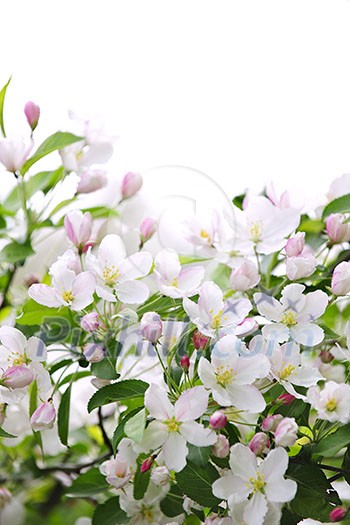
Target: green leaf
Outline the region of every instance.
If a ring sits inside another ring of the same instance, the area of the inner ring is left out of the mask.
[[[71,315],[68,307],[55,308],[51,308],[37,303],[34,300],[30,299],[24,305],[22,309],[22,315],[15,321],[19,324],[24,325],[42,325],[45,320],[49,320],[51,318],[55,318],[58,324],[62,323],[61,324],[65,331],[70,330]],[[63,337],[61,333],[61,342]]]
[[[206,508],[220,504],[220,500],[213,495],[212,490],[212,485],[215,480],[219,478],[219,473],[209,462],[204,468],[196,465],[194,463],[188,462],[185,468],[180,472],[176,473],[176,480],[180,489],[190,498]]]
[[[348,447],[344,456],[342,463],[342,468],[347,471],[349,472],[348,474],[344,474],[344,478],[348,484],[349,483],[350,483],[350,448]]]
[[[65,175],[65,170],[62,166],[53,171],[47,171],[38,173],[30,177],[30,178],[25,184],[25,188],[27,200],[33,196],[36,192],[41,191],[46,192],[57,184]],[[21,206],[21,199],[18,186],[16,186],[10,193],[4,201],[3,205],[6,210],[16,212]]]
[[[144,394],[149,385],[143,381],[139,380],[131,379],[113,383],[115,384],[108,385],[98,390],[90,399],[88,405],[88,412],[90,412],[94,409],[113,402],[122,401],[130,399],[135,400],[135,399],[139,400],[141,404],[143,404]]]
[[[29,243],[25,244],[21,244],[15,241],[8,244],[1,250],[0,255],[0,262],[12,263],[16,263],[23,262],[26,258],[35,253],[33,249]]]
[[[90,496],[95,497],[96,494],[107,491],[109,487],[105,477],[101,473],[96,466],[87,472],[80,475],[74,480],[71,486],[67,490],[68,496],[81,497],[88,497]]]
[[[69,417],[70,415],[70,405],[71,389],[72,385],[70,385],[63,394],[61,400],[58,411],[58,417],[57,421],[58,425],[58,433],[61,441],[63,445],[68,446]]]
[[[121,343],[112,338],[108,340],[106,346],[106,357],[99,362],[91,365],[91,370],[94,375],[99,378],[104,379],[114,380],[119,378],[120,374],[117,373],[116,368],[117,358],[121,351],[122,347]]]
[[[58,387],[60,387],[70,382],[74,377],[74,381],[90,376],[92,376],[91,375],[90,371],[79,371],[81,372],[76,372],[69,374],[66,376],[59,382]]]
[[[151,468],[145,472],[141,473],[141,467],[144,460],[148,457],[146,454],[142,454],[137,460],[138,466],[134,478],[133,495],[136,500],[139,500],[143,498],[148,488],[150,480],[151,472]]]
[[[123,417],[121,419],[113,434],[112,443],[114,453],[116,453],[117,447],[119,443],[124,436],[125,435],[124,430],[125,425],[127,422],[129,420],[141,410],[142,410],[142,406],[141,406],[129,412]]]
[[[165,498],[160,502],[160,507],[163,513],[168,517],[174,517],[179,515],[183,513],[183,504],[184,496],[182,492],[177,485],[173,485],[170,490],[167,494]]]
[[[146,409],[142,409],[142,410],[132,417],[125,423],[124,430],[125,435],[137,443],[141,443],[142,441],[146,423]]]
[[[337,505],[341,504],[337,493],[333,488],[320,468],[315,464],[290,464],[287,473],[287,477],[297,482],[298,488],[296,496],[290,504],[290,509],[302,518],[309,518],[322,521],[328,521],[330,511]]]
[[[200,467],[205,467],[208,463],[211,452],[212,447],[211,446],[207,447],[199,447],[192,445],[188,445],[189,452],[187,458],[188,461],[190,461]]]
[[[348,424],[343,426],[317,443],[313,450],[313,454],[319,456],[332,457],[343,448],[348,446],[350,443],[350,424]]]
[[[297,230],[303,232],[313,234],[318,234],[322,232],[325,228],[325,226],[324,221],[323,221],[319,219],[311,219],[307,216],[303,216],[300,224]]]
[[[333,200],[325,207],[323,211],[322,218],[323,220],[327,218],[330,214],[335,213],[350,213],[350,194],[346,194]]]
[[[15,436],[7,432],[1,428],[0,429],[0,437],[5,438],[15,438],[18,436]]]
[[[47,138],[38,148],[34,154],[24,163],[21,169],[21,174],[23,175],[27,172],[30,167],[42,158],[57,150],[62,149],[74,143],[85,139],[68,132],[64,132],[58,131],[52,135]]]
[[[50,373],[51,375],[58,370],[64,367],[66,367],[74,363],[72,359],[64,359],[60,361],[51,365],[50,369]]]
[[[6,137],[5,129],[4,124],[3,112],[4,108],[4,103],[7,89],[11,80],[11,76],[3,88],[1,89],[0,94],[0,126],[3,136]]]
[[[127,523],[129,519],[123,510],[121,510],[119,503],[119,497],[116,496],[109,499],[104,503],[97,506],[94,513],[92,521],[92,525],[117,525]]]

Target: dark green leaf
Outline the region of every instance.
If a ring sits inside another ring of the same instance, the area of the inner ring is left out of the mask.
[[[14,438],[17,437],[7,432],[1,428],[0,429],[0,437],[7,438]]]
[[[136,500],[139,500],[143,498],[148,488],[150,480],[151,468],[145,472],[141,473],[141,466],[144,460],[148,457],[146,454],[142,454],[138,459],[138,466],[134,478],[133,495]]]
[[[183,523],[183,525],[201,525],[202,522],[200,518],[197,516],[193,514],[191,515],[186,516],[185,520]]]
[[[68,444],[69,419],[70,414],[70,410],[71,384],[63,394],[61,400],[58,411],[58,417],[57,421],[58,425],[58,433],[61,441],[63,445],[67,446]]]
[[[66,367],[72,364],[74,360],[70,359],[64,359],[60,361],[51,365],[50,369],[50,373],[52,374],[58,370],[64,367]]]
[[[11,76],[3,88],[1,89],[0,94],[0,126],[3,136],[6,137],[4,122],[3,113],[4,107],[4,103],[7,89],[9,84],[11,80]]]
[[[329,457],[334,457],[337,452],[350,444],[350,423],[343,426],[317,443],[313,450],[314,455]]]
[[[35,253],[33,249],[29,243],[25,244],[21,244],[15,241],[8,244],[1,250],[0,255],[0,262],[12,263],[16,263],[23,262],[26,258]]]
[[[183,513],[183,504],[184,496],[182,492],[177,485],[173,485],[170,490],[166,496],[160,503],[160,507],[163,513],[168,517],[174,517],[179,515]]]
[[[88,411],[90,412],[94,409],[110,403],[130,399],[138,399],[142,405],[143,404],[144,394],[149,386],[148,384],[140,380],[131,379],[113,383],[115,384],[108,385],[98,390],[90,399],[88,405]]]
[[[344,478],[348,484],[349,482],[350,484],[350,448],[348,447],[344,456],[342,463],[342,468],[347,471],[348,471],[348,474],[344,474]]]
[[[59,383],[58,386],[60,387],[68,383],[74,378],[74,382],[75,381],[92,375],[91,374],[89,371],[79,371],[81,372],[76,372],[69,374],[62,379]]]
[[[94,513],[92,521],[92,525],[117,525],[129,522],[129,519],[123,510],[122,511],[119,505],[119,497],[112,497],[104,503],[97,506]]]
[[[212,447],[199,447],[192,445],[188,445],[189,452],[187,458],[188,461],[190,461],[200,467],[205,467],[208,463],[211,452]]]
[[[185,468],[180,472],[176,474],[176,480],[180,489],[190,498],[202,505],[206,507],[218,505],[221,501],[212,494],[212,485],[215,480],[219,478],[219,473],[209,462],[205,468],[197,466],[194,463],[188,462]]]
[[[52,135],[47,138],[39,147],[33,155],[23,165],[21,169],[21,174],[23,175],[27,172],[30,167],[42,158],[55,151],[61,149],[79,141],[84,140],[83,137],[79,137],[68,132],[64,132],[58,131]]]
[[[325,207],[323,211],[322,218],[323,220],[327,218],[330,214],[335,213],[350,213],[350,194],[346,194],[333,200]]]
[[[71,486],[67,490],[68,495],[76,497],[95,497],[96,494],[107,491],[109,487],[105,477],[101,473],[96,466],[87,472],[80,475],[74,480]]]

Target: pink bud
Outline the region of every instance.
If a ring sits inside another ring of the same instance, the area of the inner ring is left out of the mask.
[[[217,430],[221,429],[225,427],[227,423],[227,417],[223,412],[218,410],[211,415],[209,421],[210,425],[213,429]]]
[[[180,363],[180,365],[184,370],[187,373],[190,367],[190,360],[187,354],[186,354],[181,358]]]
[[[287,241],[285,249],[287,257],[290,257],[299,256],[302,252],[304,248],[305,244],[305,233],[303,232],[299,232],[294,235],[290,237]]]
[[[45,402],[39,406],[34,412],[31,417],[30,421],[33,431],[41,431],[53,428],[56,417],[56,412],[54,407],[51,402]]]
[[[148,312],[143,315],[141,322],[141,333],[143,338],[154,344],[158,341],[162,334],[162,330],[163,326],[160,316],[155,312]]]
[[[346,516],[349,510],[342,507],[336,507],[330,512],[329,519],[333,522],[338,522],[343,520]]]
[[[274,431],[277,427],[279,423],[283,418],[284,417],[280,414],[277,414],[266,417],[262,422],[261,425],[261,429],[266,432],[274,432]]]
[[[350,241],[350,223],[346,222],[346,216],[337,212],[336,214],[331,214],[327,217],[326,222],[326,230],[329,237],[332,243],[339,243],[346,242]]]
[[[105,354],[104,350],[102,346],[95,343],[90,343],[86,345],[85,344],[84,350],[83,352],[86,359],[91,363],[95,363],[99,362],[104,359],[105,355]]]
[[[123,200],[131,197],[137,193],[142,186],[143,180],[140,174],[131,172],[128,172],[124,177],[122,181],[121,191]]]
[[[303,278],[308,277],[313,274],[315,270],[317,265],[317,261],[311,250],[305,248],[300,256],[286,257],[286,274],[289,280],[294,281]]]
[[[69,238],[78,249],[82,252],[86,251],[87,247],[92,244],[91,238],[92,230],[92,217],[89,212],[83,213],[79,210],[75,210],[68,213],[65,217],[64,222],[64,226],[66,231]]]
[[[150,456],[143,461],[140,468],[140,472],[143,473],[147,472],[152,466],[154,462],[154,456]]]
[[[228,440],[225,435],[220,434],[217,439],[217,441],[212,448],[212,453],[215,457],[222,458],[226,458],[229,453],[230,449],[230,445]]]
[[[92,312],[90,313],[85,315],[81,318],[80,323],[80,324],[83,329],[84,330],[88,332],[93,332],[97,330],[101,325],[99,320],[99,316],[96,312]]]
[[[147,218],[145,219],[144,219],[140,226],[140,236],[142,243],[144,243],[151,238],[154,234],[156,230],[156,225],[157,225],[156,221],[152,218]]]
[[[249,447],[252,452],[257,456],[263,453],[265,450],[270,448],[270,441],[268,435],[262,432],[259,432],[254,435],[249,443]]]
[[[289,447],[294,445],[297,439],[298,426],[294,418],[289,418],[287,417],[282,419],[278,425],[274,433],[275,440],[276,446]]]
[[[239,265],[233,269],[230,278],[230,283],[232,287],[235,291],[246,291],[251,288],[257,285],[260,280],[259,272],[257,266],[251,261],[247,259],[243,259]]]
[[[346,295],[350,290],[350,262],[343,261],[334,268],[331,284],[333,294],[338,295]]]
[[[288,393],[284,393],[277,398],[277,401],[281,403],[282,405],[286,405],[286,406],[290,405],[294,402],[296,398],[292,395]]]
[[[89,193],[94,192],[106,186],[108,182],[108,180],[105,170],[90,169],[82,172],[80,178],[77,188],[77,193]]]
[[[322,350],[320,353],[320,358],[322,362],[326,364],[330,363],[334,360],[334,356],[332,354],[329,350]]]
[[[193,334],[193,341],[194,345],[197,350],[201,350],[205,348],[210,338],[204,335],[197,330],[195,330]]]
[[[31,384],[34,379],[34,375],[32,371],[28,367],[24,365],[19,365],[17,366],[13,366],[7,369],[4,373],[0,381],[1,384],[6,387],[12,389],[23,388]]]
[[[28,101],[25,106],[24,108],[24,112],[28,123],[32,131],[34,131],[37,126],[39,120],[40,114],[40,110],[39,106],[34,103],[30,101]]]

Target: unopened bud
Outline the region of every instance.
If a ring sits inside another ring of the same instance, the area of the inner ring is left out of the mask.
[[[148,218],[144,219],[140,226],[140,236],[142,244],[149,240],[154,234],[156,230],[156,225],[157,225],[156,221],[152,218]]]
[[[197,330],[195,330],[193,334],[193,342],[196,349],[199,350],[204,349],[207,345],[207,344],[210,339],[210,338],[204,335]]]
[[[227,421],[227,416],[222,412],[218,410],[211,415],[209,421],[210,425],[214,430],[218,430],[223,428],[226,426],[228,419]]]
[[[215,457],[220,458],[224,458],[228,456],[230,449],[230,445],[228,440],[225,435],[220,434],[217,439],[217,441],[212,448],[212,453]]]
[[[267,417],[262,421],[261,425],[261,429],[266,432],[274,432],[280,422],[281,420],[282,422],[283,416],[280,414],[276,414]]]
[[[90,343],[86,345],[85,345],[83,353],[87,361],[91,363],[95,363],[99,362],[103,360],[105,356],[105,352],[102,346],[95,343]]]
[[[348,512],[348,510],[342,507],[335,507],[330,513],[329,517],[332,522],[338,522],[343,520],[346,516]]]
[[[154,312],[147,312],[142,316],[141,323],[141,333],[143,338],[154,344],[158,341],[162,334],[163,327],[161,319],[158,313]]]
[[[53,428],[56,417],[56,411],[52,403],[48,401],[40,405],[34,412],[31,417],[30,421],[33,431],[41,431]]]
[[[270,441],[268,435],[262,432],[257,432],[253,437],[249,443],[249,447],[252,452],[257,456],[258,456],[264,452],[265,450],[270,448]]]
[[[34,379],[34,375],[32,371],[28,367],[24,365],[19,365],[17,366],[13,366],[7,369],[4,373],[0,381],[2,385],[8,388],[14,389],[23,388],[31,384]]]
[[[99,320],[99,316],[96,312],[92,312],[83,316],[80,321],[80,324],[83,329],[84,330],[88,332],[93,332],[97,330],[101,325]]]
[[[34,131],[37,126],[39,120],[40,114],[40,110],[39,106],[34,103],[30,101],[28,101],[25,106],[24,108],[24,112],[28,123],[32,131]]]
[[[185,354],[181,359],[180,361],[180,365],[186,373],[187,373],[190,367],[190,360],[187,354]]]
[[[121,191],[123,200],[127,199],[131,197],[137,193],[142,186],[143,180],[140,174],[131,172],[128,172],[124,177],[122,181]]]
[[[140,472],[143,473],[147,472],[152,466],[155,458],[152,456],[151,456],[147,458],[142,462],[140,469]]]
[[[277,400],[280,404],[285,405],[287,406],[292,404],[295,400],[296,399],[293,395],[288,393],[284,393],[277,398]]]

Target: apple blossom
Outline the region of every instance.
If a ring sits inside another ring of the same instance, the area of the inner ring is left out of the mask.
[[[276,430],[275,428],[274,434],[276,446],[289,447],[294,445],[297,439],[298,426],[294,418],[285,417],[278,424]]]
[[[209,337],[202,334],[197,330],[195,330],[192,338],[194,346],[197,350],[204,349],[207,345],[210,339]]]
[[[146,217],[142,222],[140,226],[140,233],[141,243],[143,244],[150,239],[151,239],[156,231],[157,226],[157,222],[153,218],[149,217]]]
[[[96,363],[99,362],[104,359],[105,355],[105,353],[104,349],[101,345],[94,343],[89,343],[84,346],[84,350],[83,352],[86,359],[88,361],[92,363]]]
[[[265,418],[264,419],[261,424],[261,429],[266,432],[274,432],[280,422],[282,421],[283,417],[281,414],[275,414],[269,416]]]
[[[335,295],[347,295],[350,291],[350,262],[346,261],[343,261],[335,267],[333,272],[332,279],[331,283],[332,291]]]
[[[140,468],[140,472],[143,473],[147,472],[152,466],[154,462],[155,458],[154,456],[150,456],[143,461]]]
[[[221,411],[215,411],[210,417],[209,423],[211,428],[215,429],[213,430],[218,430],[224,428],[226,425],[228,420],[226,415]]]
[[[166,495],[169,489],[168,485],[158,486],[150,482],[146,491],[142,499],[135,499],[133,495],[133,487],[129,485],[124,488],[119,497],[119,503],[121,507],[130,519],[129,523],[136,525],[165,525],[169,524],[169,517],[165,516],[162,512],[159,505],[161,501]]]
[[[77,188],[77,193],[89,193],[94,192],[106,186],[108,182],[108,179],[105,170],[89,169],[85,169],[80,173],[80,177]]]
[[[245,291],[256,286],[260,280],[260,276],[256,264],[251,261],[247,259],[241,259],[239,264],[233,268],[230,278],[230,283],[233,289],[237,291]]]
[[[222,406],[234,406],[239,409],[255,413],[263,410],[266,405],[263,396],[256,387],[252,384],[256,379],[265,377],[269,373],[270,365],[268,360],[265,356],[259,355],[242,357],[237,352],[237,348],[242,347],[242,343],[234,336],[226,336],[216,343],[212,353],[211,362],[202,356],[199,362],[198,371],[199,377],[206,388],[209,389],[215,401]]]
[[[206,411],[208,404],[208,394],[203,386],[197,386],[183,392],[173,407],[165,391],[153,383],[147,390],[145,394],[145,405],[150,415],[154,420],[150,422],[144,433],[142,444],[145,450],[154,450],[161,446],[165,464],[170,470],[180,471],[185,467],[188,450],[186,442],[202,447],[211,445],[216,442],[216,435],[214,431],[206,428],[195,421]]]
[[[157,255],[155,259],[155,273],[160,291],[165,295],[175,298],[186,297],[195,295],[204,277],[204,267],[200,266],[189,266],[185,268],[182,268],[177,254],[174,250],[168,249],[162,249]]]
[[[80,323],[81,327],[86,331],[89,332],[93,332],[97,330],[101,325],[99,318],[99,316],[97,312],[92,312],[90,313],[85,315],[81,318]]]
[[[332,243],[336,243],[349,242],[350,240],[350,223],[347,221],[348,217],[344,215],[339,213],[334,213],[336,214],[331,214],[327,217],[326,222],[326,231]]]
[[[28,158],[31,151],[33,147],[33,141],[30,141],[28,145],[24,142],[23,138],[19,137],[7,137],[0,140],[0,163],[4,165],[6,169],[10,172],[15,173],[22,167],[24,163]]]
[[[133,473],[130,469],[128,464],[126,460],[121,457],[117,454],[114,458],[107,461],[101,464],[100,469],[101,473],[106,476],[106,479],[109,484],[116,488],[120,488],[124,486],[129,482],[132,477]]]
[[[224,458],[228,456],[230,449],[230,445],[228,440],[226,436],[220,434],[217,436],[217,440],[216,442],[212,448],[212,453],[215,457],[220,458]]]
[[[333,422],[338,421],[344,424],[350,422],[350,385],[346,384],[339,384],[333,381],[327,381],[322,390],[319,386],[311,387],[308,391],[307,400],[317,412],[317,418]]]
[[[166,486],[169,482],[171,477],[169,469],[165,466],[159,466],[154,468],[153,467],[150,478],[153,483],[157,486]]]
[[[155,312],[148,312],[143,315],[140,323],[141,329],[141,333],[142,337],[152,343],[157,343],[160,338],[162,334],[163,327],[161,319],[159,315]]]
[[[262,453],[267,452],[270,447],[270,441],[268,435],[263,432],[258,432],[253,436],[248,445],[250,449],[256,456],[260,456]]]
[[[289,237],[286,244],[285,249],[287,257],[296,257],[301,255],[304,249],[305,243],[305,233],[303,232],[297,232],[297,233]]]
[[[89,212],[83,213],[79,210],[75,210],[70,212],[65,216],[64,221],[64,226],[67,234],[72,243],[77,247],[80,253],[84,252],[95,242],[91,240],[92,228],[92,217]]]
[[[294,281],[303,278],[308,277],[314,273],[317,265],[317,261],[315,257],[309,248],[305,247],[303,251],[299,256],[286,257],[286,274],[289,280]]]
[[[295,481],[283,478],[288,466],[288,453],[282,448],[277,448],[269,452],[266,458],[259,463],[254,453],[247,447],[239,443],[231,447],[230,461],[231,473],[215,481],[213,485],[213,492],[216,497],[228,501],[228,505],[232,510],[238,503],[246,503],[243,513],[243,517],[245,525],[263,525],[268,508],[268,503],[282,503],[290,501],[294,498],[297,490],[297,485]]]
[[[6,369],[2,375],[0,379],[0,384],[10,389],[19,389],[28,386],[32,383],[34,379],[34,375],[31,369],[24,365],[19,365],[15,366],[12,366]]]
[[[148,298],[149,292],[147,285],[136,279],[147,275],[151,269],[152,263],[152,257],[150,253],[146,252],[139,252],[127,257],[125,247],[121,238],[117,235],[113,234],[109,234],[104,237],[98,249],[97,258],[89,249],[86,258],[88,269],[94,272],[97,278],[96,292],[98,296],[107,301],[113,302],[119,301],[129,304],[138,304],[143,302]]]
[[[314,346],[320,343],[324,337],[324,331],[313,322],[320,317],[324,312],[328,303],[328,296],[322,290],[317,290],[304,295],[305,286],[298,284],[290,284],[283,289],[281,300],[277,301],[274,297],[261,293],[255,293],[254,298],[259,314],[263,316],[273,323],[265,325],[261,330],[265,338],[273,341],[284,342],[291,338],[297,343],[308,346]]]
[[[221,335],[229,333],[234,333],[238,324],[242,322],[249,312],[251,308],[251,304],[249,300],[244,298],[233,300],[228,300],[224,303],[222,290],[214,282],[208,281],[200,287],[198,304],[188,298],[184,298],[183,303],[184,308],[190,319],[197,327],[202,334],[209,337],[213,337],[220,333]]]
[[[55,422],[56,416],[56,411],[52,403],[53,402],[48,401],[41,404],[34,412],[31,417],[30,421],[33,431],[41,431],[53,428]]]
[[[124,176],[122,181],[121,190],[123,200],[130,198],[138,192],[142,186],[143,182],[141,175],[137,173],[129,172]]]
[[[28,124],[33,132],[37,126],[39,120],[40,114],[40,107],[34,103],[30,101],[29,101],[25,104],[24,111]]]
[[[284,393],[277,398],[277,401],[281,403],[282,405],[287,406],[291,405],[295,400],[297,398],[293,395],[288,393]]]

